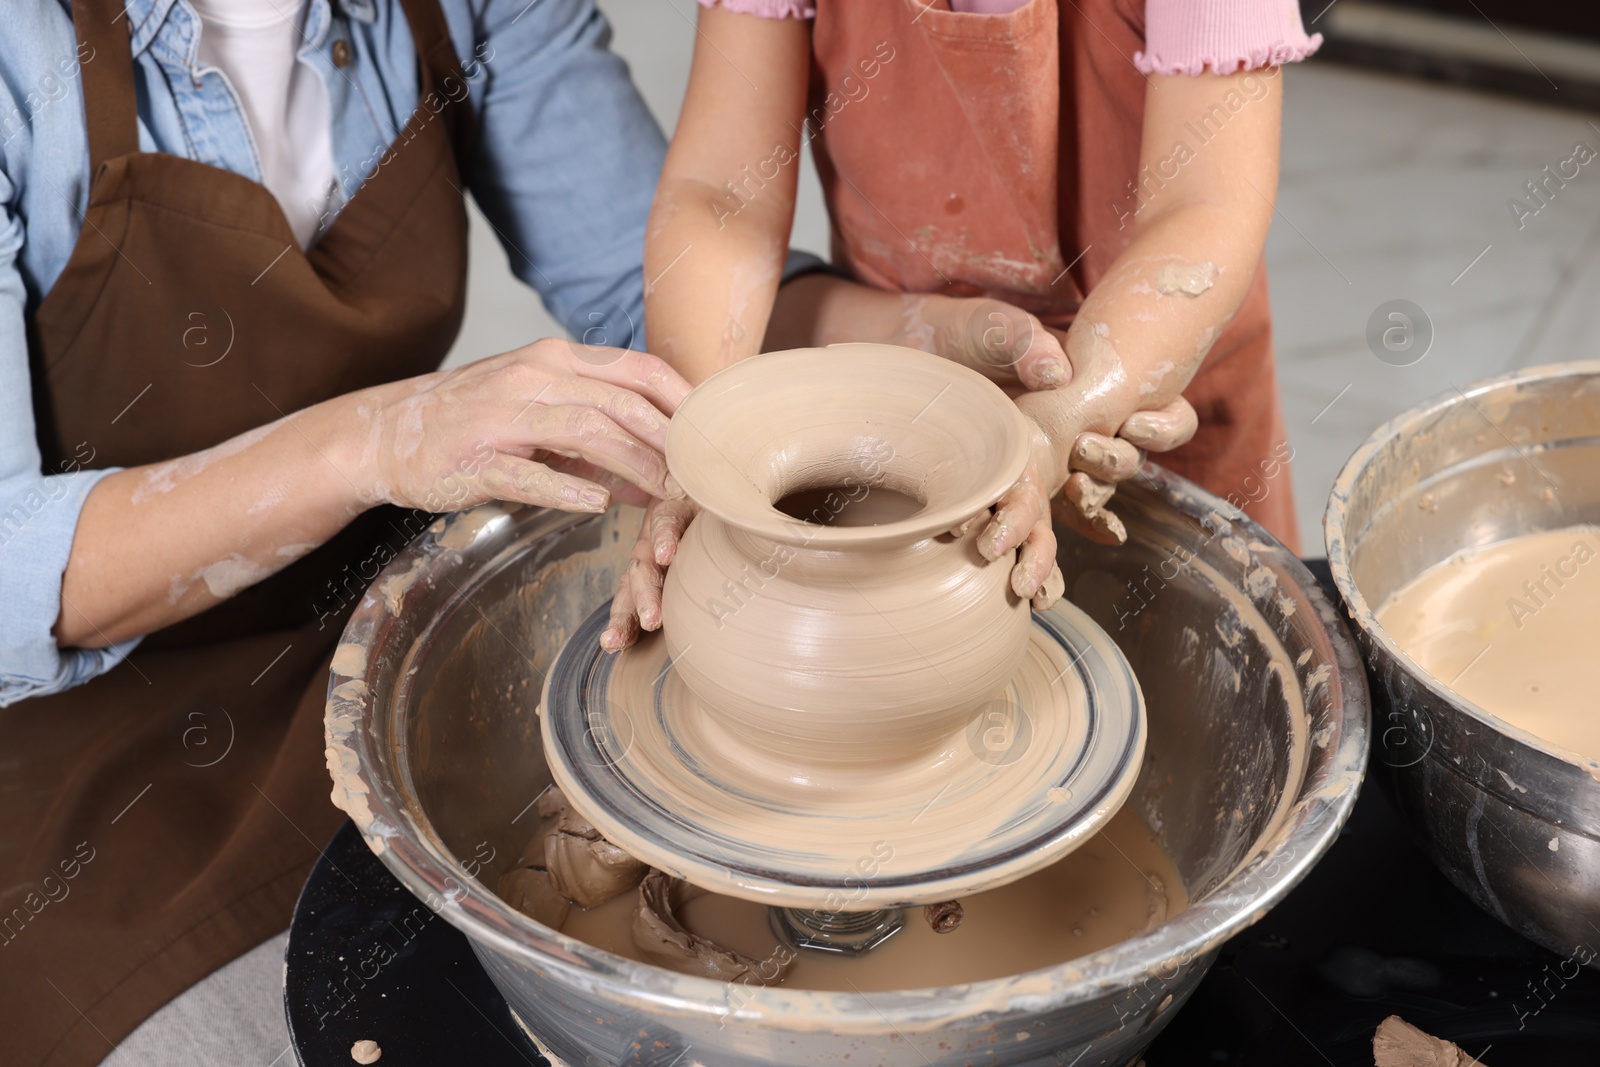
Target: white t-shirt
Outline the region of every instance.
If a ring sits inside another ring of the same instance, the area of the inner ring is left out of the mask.
[[[190,0],[202,22],[198,53],[201,68],[216,67],[228,78],[240,101],[258,152],[263,183],[280,203],[302,248],[309,244],[337,192],[337,173],[332,154],[330,109],[326,89],[316,69],[298,61],[308,0]]]

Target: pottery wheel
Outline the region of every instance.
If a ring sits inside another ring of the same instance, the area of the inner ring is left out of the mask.
[[[775,905],[841,911],[939,902],[1004,884],[1061,858],[1095,833],[1124,802],[1141,767],[1146,720],[1139,686],[1120,650],[1083,611],[1064,601],[1034,615],[1028,651],[1010,684],[978,709],[970,723],[933,750],[895,763],[865,757],[860,764],[815,768],[758,751],[720,728],[674,672],[660,633],[648,635],[626,652],[610,656],[598,648],[608,609],[600,608],[571,636],[546,679],[541,711],[545,749],[555,782],[608,839],[653,866],[712,891]]]

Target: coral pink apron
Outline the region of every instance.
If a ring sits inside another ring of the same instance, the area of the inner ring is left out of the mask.
[[[920,0],[821,0],[814,26],[809,127],[833,227],[835,262],[864,283],[889,290],[989,296],[1021,306],[1052,326],[1065,326],[1132,236],[1130,185],[1137,175],[1146,83],[1130,59],[1143,45],[1143,4],[1127,0],[1033,0],[1008,15],[958,14]],[[1185,394],[1200,415],[1200,428],[1192,442],[1158,461],[1240,506],[1297,551],[1298,530],[1285,456],[1289,453],[1276,383],[1264,266]]]
[[[344,622],[336,592],[364,586],[382,536],[403,543],[417,516],[378,508],[298,563],[202,614],[149,636],[127,661],[84,685],[0,709],[0,1056],[6,1067],[88,1067],[169,998],[284,927],[310,866],[344,815],[329,803],[321,725],[329,659]],[[273,194],[248,178],[178,156],[139,152],[129,31],[121,0],[74,0],[74,22],[84,51],[83,82],[92,179],[83,231],[62,274],[30,320],[34,407],[46,470],[71,457],[88,466],[135,465],[186,455],[336,394],[431,370],[442,360],[458,329],[464,305],[467,224],[457,163],[472,128],[464,81],[437,0],[401,0],[418,49],[422,101],[398,140],[313,248],[303,253]]]

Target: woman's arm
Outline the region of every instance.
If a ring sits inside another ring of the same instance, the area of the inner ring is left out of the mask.
[[[62,583],[61,610],[53,631],[60,647],[105,647],[192,616],[283,568],[324,542],[365,509],[381,503],[449,512],[495,498],[577,511],[603,511],[613,489],[631,485],[655,497],[681,496],[663,458],[667,419],[687,392],[687,383],[654,357],[630,351],[601,366],[579,357],[566,341],[547,340],[473,364],[360,391],[305,409],[200,453],[111,474],[95,485],[83,506]]]
[[[701,8],[692,69],[681,116],[668,152],[647,230],[645,261],[647,346],[696,384],[717,370],[759,352],[781,276],[793,217],[810,52],[810,23],[804,20],[763,18],[716,8]]]
[[[611,50],[611,27],[592,0],[522,0],[510,3],[458,0],[443,5],[469,86],[476,119],[476,146],[472,162],[462,175],[520,279],[538,291],[546,308],[571,336],[592,344],[644,349],[640,250],[667,143],[618,55]]]

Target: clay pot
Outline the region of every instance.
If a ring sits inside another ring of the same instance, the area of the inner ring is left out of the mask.
[[[663,629],[673,667],[729,737],[793,764],[844,765],[909,758],[928,753],[964,725],[1012,677],[1026,649],[1031,608],[1009,590],[1010,558],[986,563],[975,548],[977,528],[957,539],[947,532],[995,502],[1020,477],[1030,450],[1030,425],[998,387],[972,370],[921,352],[882,345],[852,344],[763,355],[720,372],[691,393],[670,423],[667,448],[669,467],[702,511],[687,530],[663,591]]]

